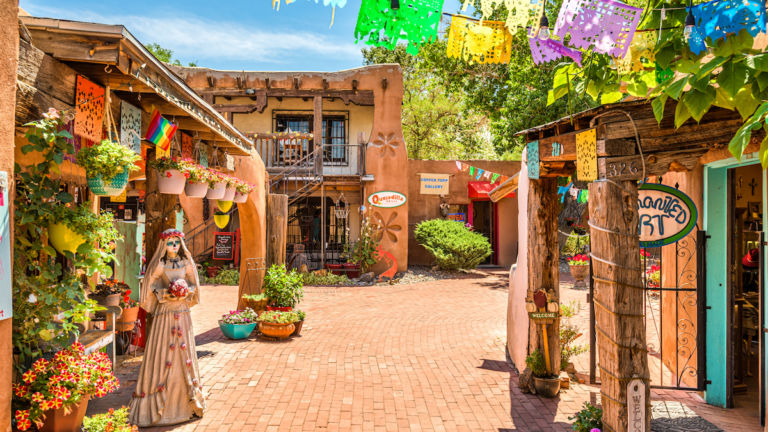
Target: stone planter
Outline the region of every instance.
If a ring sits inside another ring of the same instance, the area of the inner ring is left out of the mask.
[[[212,200],[217,200],[222,198],[226,191],[226,183],[222,181],[223,182],[217,182],[213,187],[209,187],[208,191],[205,197]]]
[[[186,178],[182,172],[178,170],[173,169],[158,174],[158,184],[157,182],[158,191],[163,194],[179,195],[185,190]]]
[[[192,181],[186,183],[185,190],[185,195],[191,198],[203,198],[207,195],[209,188],[207,182],[190,182]]]
[[[234,196],[233,201],[236,203],[243,203],[247,201],[249,194],[242,194],[238,192],[236,192]]]
[[[295,326],[293,323],[281,324],[275,323],[259,322],[259,331],[266,336],[267,336],[279,339],[286,339],[290,337],[295,330]]]
[[[219,325],[222,332],[228,338],[236,340],[243,339],[247,338],[252,332],[256,326],[257,323],[241,324],[234,324],[226,323],[220,320]]]
[[[542,378],[533,376],[533,378],[535,387],[537,394],[548,398],[552,398],[556,397],[559,392],[560,388],[560,377],[548,378]]]
[[[576,282],[583,283],[589,275],[589,265],[569,265],[570,272]]]
[[[110,179],[104,179],[99,175],[93,177],[87,176],[87,183],[89,188],[95,195],[104,196],[117,196],[122,194],[126,187],[129,179],[129,170],[127,166],[123,172]]]
[[[73,253],[76,253],[78,247],[86,241],[84,237],[73,230],[63,223],[54,223],[48,226],[48,240],[51,245],[62,254],[66,251]]]
[[[118,319],[116,323],[116,331],[131,331],[135,326],[139,311],[139,307],[135,305],[135,307],[123,309],[121,316]]]
[[[82,422],[86,412],[90,395],[83,395],[79,404],[70,406],[65,409],[64,407],[53,410],[44,411],[45,417],[43,425],[39,430],[41,432],[79,432],[81,429]],[[67,408],[70,412],[67,414]]]
[[[222,198],[219,199],[222,201],[233,201],[234,197],[236,193],[236,188],[233,186],[230,186],[226,187],[225,192]]]

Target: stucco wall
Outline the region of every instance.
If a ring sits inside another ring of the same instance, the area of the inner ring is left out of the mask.
[[[468,196],[468,182],[477,180],[470,177],[469,172],[460,172],[456,167],[456,161],[450,160],[418,160],[408,159],[408,199],[410,203],[408,218],[408,227],[409,263],[419,265],[431,265],[435,260],[415,239],[413,232],[416,225],[425,220],[441,218],[440,203],[467,205],[471,202]],[[517,257],[517,201],[513,198],[504,198],[498,204],[498,264],[507,267],[512,265]],[[449,185],[449,194],[444,197],[437,195],[426,195],[420,194],[420,173],[431,173],[451,174]],[[520,169],[520,162],[514,161],[496,161],[468,160],[462,162],[490,171],[509,176],[516,174]]]
[[[517,221],[518,227],[518,255],[516,264],[511,268],[508,295],[507,326],[507,350],[513,362],[521,372],[525,367],[525,358],[528,353],[529,320],[525,305],[525,300],[528,289],[528,204],[528,195],[529,183],[525,152],[523,152],[523,162],[521,166],[517,195],[519,209]]]

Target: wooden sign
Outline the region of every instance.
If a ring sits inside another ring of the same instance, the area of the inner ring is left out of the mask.
[[[639,378],[634,378],[628,383],[627,390],[627,400],[628,432],[646,432],[646,401],[645,382]]]
[[[643,164],[645,168],[645,177],[665,174],[670,171],[688,171],[696,167],[699,157],[708,149],[689,149],[649,154],[644,155],[645,165],[639,155],[631,156],[602,158],[598,159],[598,172],[599,178],[607,178],[613,180],[642,180],[643,174]]]
[[[526,147],[527,151],[527,159],[528,177],[531,179],[539,179],[540,171],[539,172],[540,166],[539,141],[533,141],[528,143]]]
[[[449,192],[449,184],[450,174],[438,174],[420,173],[420,194],[441,195],[447,195]]]
[[[235,255],[235,232],[214,232],[214,243],[213,260],[233,260]]]
[[[530,312],[529,314],[529,318],[534,321],[545,320],[552,320],[557,318],[558,316],[558,312]]]
[[[639,188],[638,197],[638,204],[640,232],[640,247],[659,247],[675,243],[690,233],[696,225],[698,216],[696,207],[691,198],[677,189],[666,185],[645,183]]]
[[[406,196],[402,193],[391,191],[380,191],[369,195],[367,201],[373,206],[383,208],[393,208],[398,207],[406,203]]]

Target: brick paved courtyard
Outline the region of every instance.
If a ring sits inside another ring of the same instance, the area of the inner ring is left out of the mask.
[[[519,393],[516,374],[506,361],[504,348],[507,295],[506,272],[493,272],[485,276],[478,274],[464,278],[405,285],[366,287],[307,287],[302,308],[308,312],[302,336],[285,342],[267,342],[254,337],[244,341],[231,341],[222,336],[217,324],[218,317],[236,304],[236,287],[204,287],[201,305],[193,310],[198,352],[208,408],[204,419],[160,430],[199,431],[348,431],[570,431],[569,416],[580,409],[583,401],[594,400],[599,393],[598,387],[574,384],[557,399],[549,400]],[[697,395],[680,392],[654,393],[655,399],[678,400],[727,431],[738,425],[741,432],[760,429],[747,426],[744,413],[705,406]],[[120,369],[121,390],[90,404],[89,414],[128,403],[138,371],[138,359],[127,358]]]

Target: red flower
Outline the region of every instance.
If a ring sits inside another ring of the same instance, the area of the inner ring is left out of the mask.
[[[172,178],[172,175],[170,171],[167,171],[166,173],[166,177],[170,178],[171,176]]]
[[[35,374],[34,370],[30,369],[23,374],[22,378],[25,383],[30,383],[34,381],[36,377],[36,372]]]
[[[130,295],[131,294],[131,290],[129,289],[125,291],[125,293],[126,295]]]
[[[28,419],[17,420],[17,428],[22,431],[28,430],[31,426],[31,421]]]

